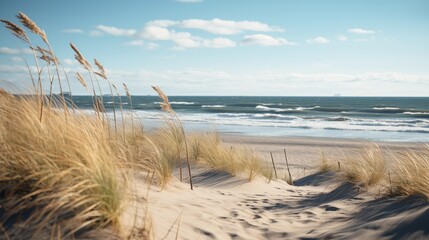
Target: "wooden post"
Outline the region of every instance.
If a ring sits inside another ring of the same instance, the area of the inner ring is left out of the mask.
[[[288,172],[291,185],[293,185],[293,181],[291,175],[290,169],[289,167],[287,155],[286,150],[284,147],[284,152],[286,163],[287,168]]]
[[[338,164],[338,170],[341,170],[341,165],[339,161]]]
[[[390,193],[392,193],[392,186],[391,175],[390,170],[389,168],[388,172],[390,187]]]
[[[278,178],[275,164],[273,157],[272,152],[270,152],[272,163],[275,174],[276,180]]]

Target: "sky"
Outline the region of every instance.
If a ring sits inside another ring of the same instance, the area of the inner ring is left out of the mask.
[[[45,31],[56,55],[67,73],[73,94],[78,95],[89,94],[74,76],[79,71],[89,82],[90,76],[76,61],[69,43],[73,43],[92,64],[94,57],[103,64],[110,80],[117,85],[127,84],[133,95],[154,95],[151,85],[158,85],[169,95],[219,95],[283,96],[429,96],[429,0],[362,0],[358,1],[324,0],[180,0],[98,1],[47,1],[0,0],[0,18],[19,23],[15,16],[19,12],[25,13]],[[29,91],[31,83],[26,61],[34,72],[34,60],[26,44],[13,36],[6,28],[0,28],[0,87],[16,92]],[[41,39],[27,31],[34,45],[45,46]],[[44,88],[48,89],[47,68],[43,68]],[[107,83],[100,80],[103,93],[109,92]],[[54,90],[58,92],[58,86],[54,84]]]

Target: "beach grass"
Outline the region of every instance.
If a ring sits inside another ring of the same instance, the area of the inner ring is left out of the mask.
[[[56,108],[44,108],[43,113],[43,121],[39,120],[39,104],[36,98],[26,98],[18,97],[2,92],[0,96],[0,125],[1,129],[0,162],[2,168],[0,180],[0,186],[1,204],[7,211],[1,215],[2,223],[8,225],[20,219],[24,222],[25,228],[21,229],[14,228],[11,233],[23,231],[34,233],[52,231],[48,227],[61,223],[61,231],[65,238],[85,228],[96,228],[110,226],[120,230],[119,218],[124,203],[127,189],[127,178],[123,171],[123,151],[114,151],[105,123],[100,119],[82,113],[66,118],[64,111],[60,111]]]
[[[349,181],[358,183],[362,184],[366,187],[374,185],[379,183],[384,178],[386,171],[386,162],[381,150],[378,145],[373,145],[362,148],[359,153],[357,157],[348,159],[347,164],[344,164],[343,171],[344,169],[345,178]]]
[[[340,180],[348,181],[366,188],[371,187],[379,187],[386,196],[420,196],[429,200],[429,179],[428,175],[429,167],[429,145],[422,148],[410,148],[393,153],[392,151],[384,150],[390,153],[390,158],[386,160],[386,155],[376,143],[368,146],[364,146],[358,153],[352,156],[346,156],[346,159],[329,159],[322,153],[319,165],[317,168],[319,172],[335,172]]]
[[[403,195],[408,196],[417,195],[422,196],[429,199],[429,147],[427,144],[426,147],[419,150],[408,150],[399,154],[396,158],[390,174],[387,176],[391,186],[389,187],[393,195]]]
[[[224,171],[233,176],[243,173],[250,182],[258,176],[263,176],[270,180],[271,180],[272,176],[265,166],[261,157],[254,151],[244,146],[237,145],[233,146],[226,145],[221,141],[218,133],[213,132],[213,133],[202,134],[193,136],[191,140],[191,154],[196,162],[218,171]]]

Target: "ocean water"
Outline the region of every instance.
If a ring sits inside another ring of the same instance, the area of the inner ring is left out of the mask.
[[[216,129],[217,131],[242,134],[275,136],[301,136],[353,138],[388,141],[418,141],[427,142],[429,138],[429,98],[419,97],[241,97],[171,96],[170,102],[174,110],[178,113],[186,128],[190,130],[209,130]],[[162,117],[159,105],[161,101],[157,96],[132,96],[133,113],[138,116],[146,127],[151,128],[160,126]],[[90,96],[74,96],[74,102],[80,109],[90,109],[93,103]],[[113,102],[110,96],[105,96],[104,101],[107,110],[111,116]],[[127,97],[122,97],[124,111],[130,111],[131,105]],[[115,98],[117,104],[119,99]]]

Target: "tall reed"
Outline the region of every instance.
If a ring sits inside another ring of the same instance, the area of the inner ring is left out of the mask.
[[[172,108],[167,96],[163,92],[160,87],[156,86],[152,86],[152,87],[163,101],[161,104],[161,109],[165,111],[170,114],[173,118],[173,119],[177,120],[177,124],[179,124],[183,137],[185,145],[186,158],[190,184],[191,190],[193,190],[192,176],[191,171],[189,155],[188,144],[187,142],[184,128],[177,114]],[[181,168],[182,170],[181,160],[180,162],[180,171],[182,171]]]

